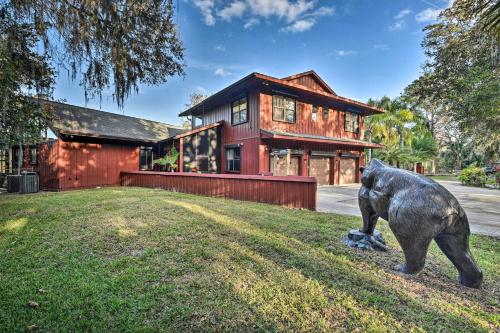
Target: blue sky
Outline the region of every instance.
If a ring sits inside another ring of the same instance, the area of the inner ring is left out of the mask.
[[[185,46],[186,77],[182,78],[172,78],[164,85],[153,87],[141,86],[139,94],[131,96],[126,100],[124,110],[119,110],[113,101],[110,92],[104,92],[102,102],[91,100],[87,103],[88,107],[180,125],[180,120],[177,116],[183,109],[190,93],[197,92],[211,94],[254,71],[277,77],[282,77],[313,69],[340,95],[364,102],[371,97],[376,98],[386,95],[393,97],[398,96],[406,86],[419,76],[424,57],[420,44],[424,35],[421,28],[434,21],[440,10],[449,6],[450,0],[348,0],[326,1],[284,0],[178,0],[178,18],[180,34]],[[58,99],[65,99],[68,103],[85,106],[84,93],[77,81],[71,82],[63,71],[58,79],[54,97]]]

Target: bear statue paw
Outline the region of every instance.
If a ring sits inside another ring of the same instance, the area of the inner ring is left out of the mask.
[[[394,267],[394,269],[397,273],[398,272],[405,274],[415,274],[419,273],[422,269],[421,267],[416,267],[412,268],[405,264],[399,264]]]

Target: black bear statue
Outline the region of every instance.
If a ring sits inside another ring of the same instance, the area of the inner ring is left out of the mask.
[[[366,168],[360,168],[362,173],[361,182],[358,199],[363,221],[363,227],[360,231],[372,236],[379,217],[387,221],[404,253],[406,263],[395,266],[395,270],[407,274],[416,274],[424,268],[427,253],[430,243],[433,239],[459,272],[459,281],[462,285],[473,288],[480,288],[483,277],[482,271],[475,262],[469,249],[469,238],[470,232],[468,220],[465,212],[453,195],[441,185],[426,177],[409,171],[391,167],[374,158]]]

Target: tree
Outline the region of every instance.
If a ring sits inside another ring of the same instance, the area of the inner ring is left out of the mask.
[[[488,0],[456,0],[451,7],[441,13],[438,22],[424,28],[426,35],[422,43],[427,59],[424,65],[424,74],[407,88],[406,93],[422,103],[432,106],[438,123],[442,119],[446,119],[444,126],[458,131],[460,136],[467,139],[467,143],[490,159],[498,159],[498,143],[500,139],[500,91],[499,40],[493,31],[485,33],[485,23],[491,15],[498,15],[498,8],[494,8],[496,2]]]
[[[35,142],[40,138],[42,131],[46,126],[47,111],[42,108],[32,99],[25,97],[26,92],[34,92],[37,97],[47,97],[51,95],[54,82],[53,79],[54,73],[49,63],[49,58],[47,54],[39,55],[33,51],[36,45],[37,40],[34,27],[28,24],[19,24],[5,8],[0,8],[0,15],[1,29],[0,36],[0,146],[5,149],[16,144],[19,146],[18,163],[18,174],[22,166],[23,144]]]
[[[166,155],[161,158],[154,160],[153,163],[164,167],[168,167],[169,171],[174,171],[177,167],[177,161],[179,157],[179,153],[175,147],[172,147],[172,148]]]
[[[169,77],[176,75],[184,75],[183,62],[184,50],[173,18],[174,8],[171,0],[143,0],[139,1],[117,0],[98,0],[94,1],[80,0],[6,0],[5,8],[15,16],[18,21],[34,26],[37,35],[57,63],[71,72],[73,79],[81,75],[86,98],[100,96],[105,89],[114,86],[114,97],[118,105],[122,107],[125,99],[133,91],[138,92],[139,84],[158,85],[166,82]]]
[[[204,100],[210,96],[200,93],[198,93],[194,92],[189,95],[189,102],[185,104],[185,108],[188,109],[200,103]],[[192,116],[190,117],[186,117],[183,121],[183,127],[188,129],[192,127]]]

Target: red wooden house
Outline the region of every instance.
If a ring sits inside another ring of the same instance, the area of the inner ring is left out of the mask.
[[[48,107],[51,112],[49,127],[57,137],[35,145],[27,146],[23,149],[23,170],[38,172],[40,189],[55,191],[103,186],[120,185],[120,172],[127,171],[153,170],[153,156],[158,157],[158,142],[185,131],[183,128],[153,121],[106,112],[60,103],[47,101],[41,103]],[[15,147],[5,153],[0,161],[0,172],[13,173],[17,168],[19,148]]]
[[[340,184],[359,182],[359,167],[363,162],[364,148],[376,148],[381,146],[363,141],[364,117],[384,111],[363,103],[339,96],[313,71],[303,73],[280,79],[257,73],[253,73],[234,83],[180,114],[192,117],[192,130],[163,141],[165,147],[174,145],[179,148],[181,155],[179,168],[181,172],[199,172],[252,174],[295,175],[316,177],[319,185]]]

